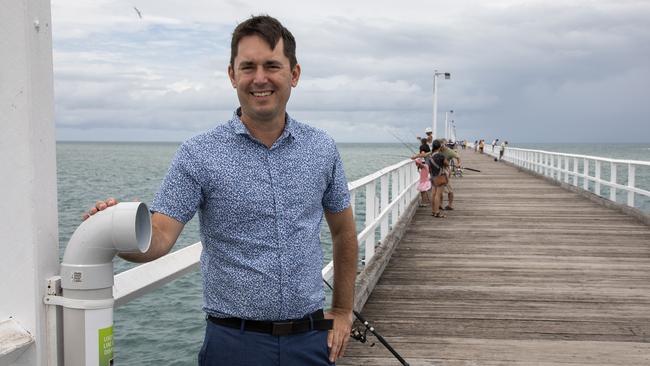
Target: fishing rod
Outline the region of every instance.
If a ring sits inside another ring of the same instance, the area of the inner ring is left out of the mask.
[[[466,167],[462,167],[461,169],[464,169],[476,172],[481,172],[480,170]]]
[[[417,154],[415,150],[409,145],[401,139],[395,134],[389,130],[387,129],[385,130],[388,132],[394,137],[401,143],[410,150],[413,154]]]
[[[403,366],[409,366],[408,362],[406,362],[380,334],[376,332],[374,328],[360,313],[353,309],[353,313],[357,319],[358,319],[366,329],[362,332],[357,329],[358,328],[353,328],[351,331],[350,337],[362,343],[367,343],[367,332],[370,331],[382,344],[386,349],[392,353]],[[333,287],[329,284],[327,280],[323,279],[324,283],[333,291]],[[371,347],[375,346],[373,342],[370,346]]]

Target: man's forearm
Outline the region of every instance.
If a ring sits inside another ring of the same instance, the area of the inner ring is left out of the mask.
[[[358,247],[356,234],[353,230],[351,233],[341,233],[338,238],[333,238],[334,281],[335,283],[332,300],[332,307],[341,309],[352,310],[354,302],[354,294],[357,266]]]
[[[145,253],[134,252],[124,253],[118,253],[118,256],[125,260],[132,262],[139,263],[143,263],[152,261],[161,257],[168,253],[171,247],[165,248],[166,247],[162,242],[159,236],[152,235],[151,243],[148,249]]]

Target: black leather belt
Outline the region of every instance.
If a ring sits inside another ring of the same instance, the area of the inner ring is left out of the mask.
[[[333,319],[325,319],[322,309],[315,312],[301,319],[282,321],[264,321],[248,320],[237,318],[221,318],[208,316],[208,320],[216,324],[232,328],[250,331],[270,334],[274,336],[282,336],[306,332],[312,330],[330,330],[333,326]]]

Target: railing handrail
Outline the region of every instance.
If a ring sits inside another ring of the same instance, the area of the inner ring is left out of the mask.
[[[400,162],[384,168],[378,171],[356,180],[348,183],[348,190],[351,191],[361,187],[382,176],[401,167],[412,163],[412,160],[407,159]]]
[[[636,178],[637,166],[650,167],[650,161],[644,161],[608,158],[587,155],[564,153],[533,149],[527,149],[511,147],[505,147],[503,159],[523,169],[537,173],[562,183],[570,184],[583,191],[587,191],[619,204],[617,190],[624,191],[627,195],[626,205],[635,209],[635,194],[650,197],[650,191],[636,186]],[[500,151],[500,146],[496,145],[491,149],[483,149],[486,154],[497,157]],[[627,169],[626,180],[625,184],[619,182],[618,168]],[[603,165],[609,164],[609,179],[602,179]],[[609,188],[609,193],[608,197],[600,193],[603,186]],[[589,175],[593,171],[593,175]]]
[[[555,152],[542,150],[511,147],[506,147],[506,150],[524,151],[531,152],[535,152],[553,155],[557,156],[570,157],[574,158],[595,160],[612,163],[619,164],[629,164],[645,166],[650,166],[650,161],[631,160],[610,158],[587,155],[566,153]],[[501,148],[497,145],[494,150]]]
[[[379,242],[388,234],[388,220],[392,219],[393,225],[407,210],[408,205],[416,198],[415,187],[418,179],[418,175],[411,160],[407,159],[349,183],[348,188],[350,192],[354,211],[356,193],[365,186],[367,197],[372,195],[373,199],[365,201],[365,209],[366,221],[364,227],[357,235],[360,245],[365,244],[365,264],[372,257],[377,241],[374,234],[377,228],[381,226]],[[115,307],[123,305],[197,268],[200,257],[202,243],[198,242],[166,255],[154,261],[143,264],[115,275],[113,291],[115,302]],[[333,275],[333,264],[331,260],[322,270],[322,277],[329,280]],[[381,188],[381,198],[377,200],[375,187],[378,181]],[[389,201],[388,184],[389,179],[392,185],[392,194]]]

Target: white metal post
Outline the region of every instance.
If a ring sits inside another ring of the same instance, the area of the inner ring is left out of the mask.
[[[628,163],[628,183],[627,185],[629,189],[633,189],[635,186],[635,174],[636,166],[630,163],[629,165]],[[634,207],[634,202],[635,194],[632,190],[628,190],[627,205],[631,207]]]
[[[594,192],[597,196],[601,194],[601,161],[597,160],[595,162],[595,179]]]
[[[549,155],[550,169],[550,177],[553,179],[557,180],[557,177],[558,169],[556,165],[556,156],[554,155]]]
[[[583,159],[583,170],[584,174],[583,187],[584,190],[588,190],[589,185],[589,163],[587,159]]]
[[[538,154],[535,152],[530,152],[530,162],[531,170],[538,172],[538,168],[537,159]]]
[[[399,193],[399,189],[398,176],[397,172],[391,172],[390,176],[391,182],[391,202],[394,202],[396,200]],[[399,211],[399,207],[398,209],[399,204],[394,205],[391,211],[391,221],[393,227],[398,219]]]
[[[46,291],[47,279],[57,274],[59,269],[56,172],[56,155],[53,88],[52,43],[50,1],[40,0],[15,0],[2,2],[0,13],[0,127],[0,169],[3,173],[0,182],[0,190],[3,194],[2,210],[0,210],[0,296],[0,323],[12,319],[30,340],[9,353],[0,345],[0,364],[25,365],[44,365],[48,364],[46,307],[43,302]]]
[[[578,185],[578,176],[579,172],[578,168],[579,164],[578,162],[578,158],[574,158],[573,161],[573,185],[577,187]]]
[[[402,166],[400,169],[399,167],[399,184],[400,192],[404,191],[406,188],[406,172]],[[401,200],[400,205],[402,208],[400,210],[400,217],[408,207],[406,204],[407,200],[406,195],[403,195]]]
[[[438,74],[437,70],[434,70],[433,83],[433,118],[432,125],[433,133],[432,135],[435,140],[437,137],[437,78]]]
[[[550,163],[549,160],[549,155],[547,154],[543,154],[544,162],[544,175],[547,176],[549,175],[549,167]]]
[[[433,121],[432,125],[433,131],[433,137],[435,140],[438,136],[437,131],[437,111],[438,107],[437,98],[437,77],[442,75],[447,79],[451,78],[449,73],[444,73],[440,72],[440,73],[436,70],[434,70],[433,81]]]
[[[375,191],[376,185],[374,180],[365,186],[365,200],[366,204],[365,217],[365,225],[368,226],[374,221],[375,217]],[[375,244],[375,235],[374,231],[369,234],[365,242],[365,262],[368,263],[374,254]]]
[[[385,174],[380,177],[380,207],[382,212],[388,205],[388,175]],[[388,233],[389,228],[388,225],[388,215],[382,220],[381,225],[380,233],[382,240]]]
[[[616,170],[617,166],[615,163],[611,163],[610,182],[612,184],[610,187],[610,200],[616,202],[616,189],[614,185],[616,184],[617,178],[617,172]]]
[[[569,157],[564,157],[564,161],[565,163],[564,167],[565,179],[565,183],[569,183],[569,179],[570,171],[569,164],[570,162]]]

